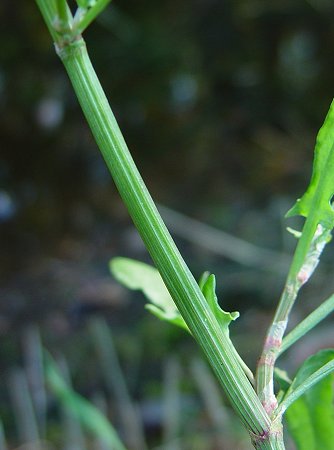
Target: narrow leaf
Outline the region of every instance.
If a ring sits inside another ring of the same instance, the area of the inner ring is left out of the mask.
[[[298,340],[311,330],[329,315],[334,309],[334,295],[332,295],[301,322],[292,330],[285,337],[282,342],[282,345],[279,351],[279,356],[283,353],[292,345]]]
[[[278,414],[283,413],[287,408],[286,415],[287,422],[290,432],[296,443],[299,450],[334,450],[334,427],[333,386],[334,354],[334,349],[330,349],[320,351],[306,360],[298,371],[294,379],[277,411]]]
[[[80,4],[80,9],[79,13],[76,17],[73,30],[76,34],[80,34],[101,14],[103,10],[107,7],[111,0],[80,0],[80,3],[86,4],[83,8]]]
[[[54,394],[64,407],[71,411],[72,413],[86,430],[105,442],[109,446],[110,450],[126,450],[113,427],[104,415],[91,403],[71,389],[66,383],[59,372],[55,362],[53,360],[50,355],[46,354],[45,357],[45,372],[46,382]]]

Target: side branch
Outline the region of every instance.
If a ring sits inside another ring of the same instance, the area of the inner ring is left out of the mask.
[[[265,341],[263,351],[258,363],[256,378],[257,388],[257,392],[261,402],[269,416],[272,417],[277,407],[277,400],[274,391],[274,384],[273,380],[275,363],[281,351],[282,341],[288,322],[289,315],[297,297],[299,290],[309,279],[318,265],[319,258],[326,244],[330,239],[330,231],[319,224],[316,229],[308,251],[304,260],[296,276],[292,275],[294,271],[290,271],[272,324],[269,329]],[[298,245],[302,244],[301,240]]]

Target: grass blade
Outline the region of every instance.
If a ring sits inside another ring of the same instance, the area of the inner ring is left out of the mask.
[[[39,436],[37,423],[30,393],[26,375],[23,369],[17,368],[11,371],[9,379],[9,389],[19,437],[22,443],[33,443],[38,449]]]
[[[88,401],[70,388],[62,377],[53,359],[47,353],[44,358],[46,382],[60,403],[71,412],[85,429],[95,436],[104,440],[109,446],[110,450],[126,450],[124,445],[120,440],[115,430],[105,416],[94,406]]]
[[[64,450],[87,450],[84,433],[81,424],[76,416],[66,405],[62,404],[61,407],[61,417],[64,429],[63,438]],[[68,386],[72,388],[71,381],[70,371],[65,357],[62,354],[57,362],[60,369],[61,374],[68,385]]]
[[[167,450],[181,450],[179,438],[181,419],[181,399],[179,385],[180,387],[181,375],[181,369],[180,364],[177,358],[171,356],[166,360],[164,372],[164,411],[163,434],[163,448]]]
[[[215,439],[217,447],[222,450],[228,450],[227,443],[231,425],[229,416],[223,403],[221,393],[215,379],[214,378],[208,367],[203,360],[197,358],[192,360],[191,365],[191,372],[205,406],[205,408],[215,431]]]
[[[101,318],[96,318],[91,321],[89,326],[101,367],[103,376],[107,387],[110,393],[116,400],[123,429],[127,431],[126,436],[128,446],[132,448],[143,449],[147,448],[144,436],[143,427],[136,409],[133,404],[126,385],[124,375],[122,371],[112,337],[111,331],[106,322]]]
[[[25,366],[33,404],[39,429],[39,433],[41,437],[45,438],[46,427],[47,405],[47,399],[44,380],[43,359],[43,353],[39,331],[37,326],[32,326],[26,330],[23,342],[23,346],[25,361]]]

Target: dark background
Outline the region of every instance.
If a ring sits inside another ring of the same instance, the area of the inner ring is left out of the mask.
[[[280,270],[275,257],[293,252],[295,241],[284,229],[293,223],[283,220],[284,214],[305,189],[310,178],[315,137],[333,97],[333,4],[328,0],[248,1],[199,0],[130,1],[114,1],[85,34],[89,53],[134,158],[155,200],[159,203],[256,245],[277,252],[264,262],[264,270],[254,261],[241,264],[224,253],[205,248],[205,241],[192,236],[192,228],[184,217],[188,238],[183,240],[167,213],[166,219],[185,258],[197,278],[206,269],[217,274],[220,302],[226,310],[239,310],[242,315],[231,331],[249,365],[254,369],[262,338],[274,310],[288,268]],[[63,68],[54,51],[46,28],[34,1],[1,1],[0,56],[0,282],[0,369],[6,379],[9,368],[22,364],[22,342],[28,330],[37,325],[47,348],[66,353],[78,391],[88,394],[100,384],[99,374],[90,364],[86,325],[92,316],[102,314],[112,326],[121,359],[128,365],[128,376],[134,398],[140,402],[159,395],[162,363],[169,354],[196,354],[192,341],[145,313],[141,295],[132,296],[113,281],[108,272],[108,260],[118,254],[150,262],[147,254],[127,215],[84,120]],[[332,271],[333,251],[331,247],[324,254],[325,262],[311,287],[305,288],[291,322],[299,320],[333,291]],[[319,347],[333,345],[333,336],[328,322],[289,358],[295,364]],[[5,385],[0,388],[1,409],[10,439],[18,444]],[[286,366],[295,367],[287,357]]]

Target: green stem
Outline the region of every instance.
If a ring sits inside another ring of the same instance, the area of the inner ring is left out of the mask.
[[[334,360],[331,360],[303,381],[304,382],[295,389],[291,386],[284,397],[284,398],[275,412],[275,417],[280,418],[288,408],[291,404],[304,394],[312,387],[319,382],[324,378],[334,371]]]
[[[298,294],[299,289],[307,282],[315,269],[318,262],[319,254],[317,254],[317,259],[314,263],[314,266],[310,267],[308,263],[313,256],[317,242],[317,238],[316,234],[317,230],[321,235],[325,230],[318,228],[318,223],[314,215],[311,215],[306,221],[301,235],[299,239],[289,271],[285,287],[277,308],[273,322],[287,322],[291,310]]]
[[[58,9],[57,5],[56,0],[51,0],[47,1],[41,0],[36,0],[36,2],[43,16],[45,22],[51,35],[54,42],[55,42],[59,39],[59,35],[58,33],[55,29],[55,22],[58,16]]]
[[[257,449],[262,450],[285,450],[285,446],[283,440],[280,438],[282,437],[278,437],[270,439],[270,441],[256,444],[253,446]]]
[[[272,323],[268,331],[265,341],[262,354],[258,363],[256,378],[257,390],[260,399],[269,416],[273,415],[278,405],[274,390],[273,376],[276,360],[280,353],[283,336],[287,326],[289,315],[300,289],[308,280],[317,266],[321,254],[330,237],[330,231],[314,221],[312,216],[310,220],[307,219],[294,256],[284,289],[282,294]]]
[[[112,0],[98,0],[92,7],[88,9],[81,15],[80,14],[80,18],[78,22],[76,22],[76,17],[74,20],[74,29],[75,31],[78,35],[82,33],[95,19],[106,7],[110,2]]]
[[[57,51],[65,66],[85,115],[122,198],[145,244],[176,304],[190,329],[206,354],[218,377],[247,428],[257,435],[268,431],[270,423],[254,391],[239,365],[230,343],[220,330],[219,324],[207,306],[206,301],[198,285],[178,251],[153,202],[128,150],[98,79],[89,59],[84,41],[80,40]]]
[[[58,16],[59,23],[54,25],[58,26],[57,27],[59,32],[63,32],[68,33],[71,29],[71,27],[73,19],[71,12],[69,8],[66,0],[56,0],[56,4],[57,8]]]
[[[192,333],[204,352],[232,404],[251,436],[255,447],[266,449],[283,449],[282,431],[280,422],[274,426],[242,369],[238,360],[232,343],[222,331],[218,322],[208,305],[197,283],[180,254],[158,212],[134,163],[88,56],[84,40],[76,34],[71,36],[57,36],[56,45],[57,51],[66,69],[84,113],[103,156],[124,202],[175,303]],[[50,17],[45,12],[49,0],[36,0],[45,18]]]

